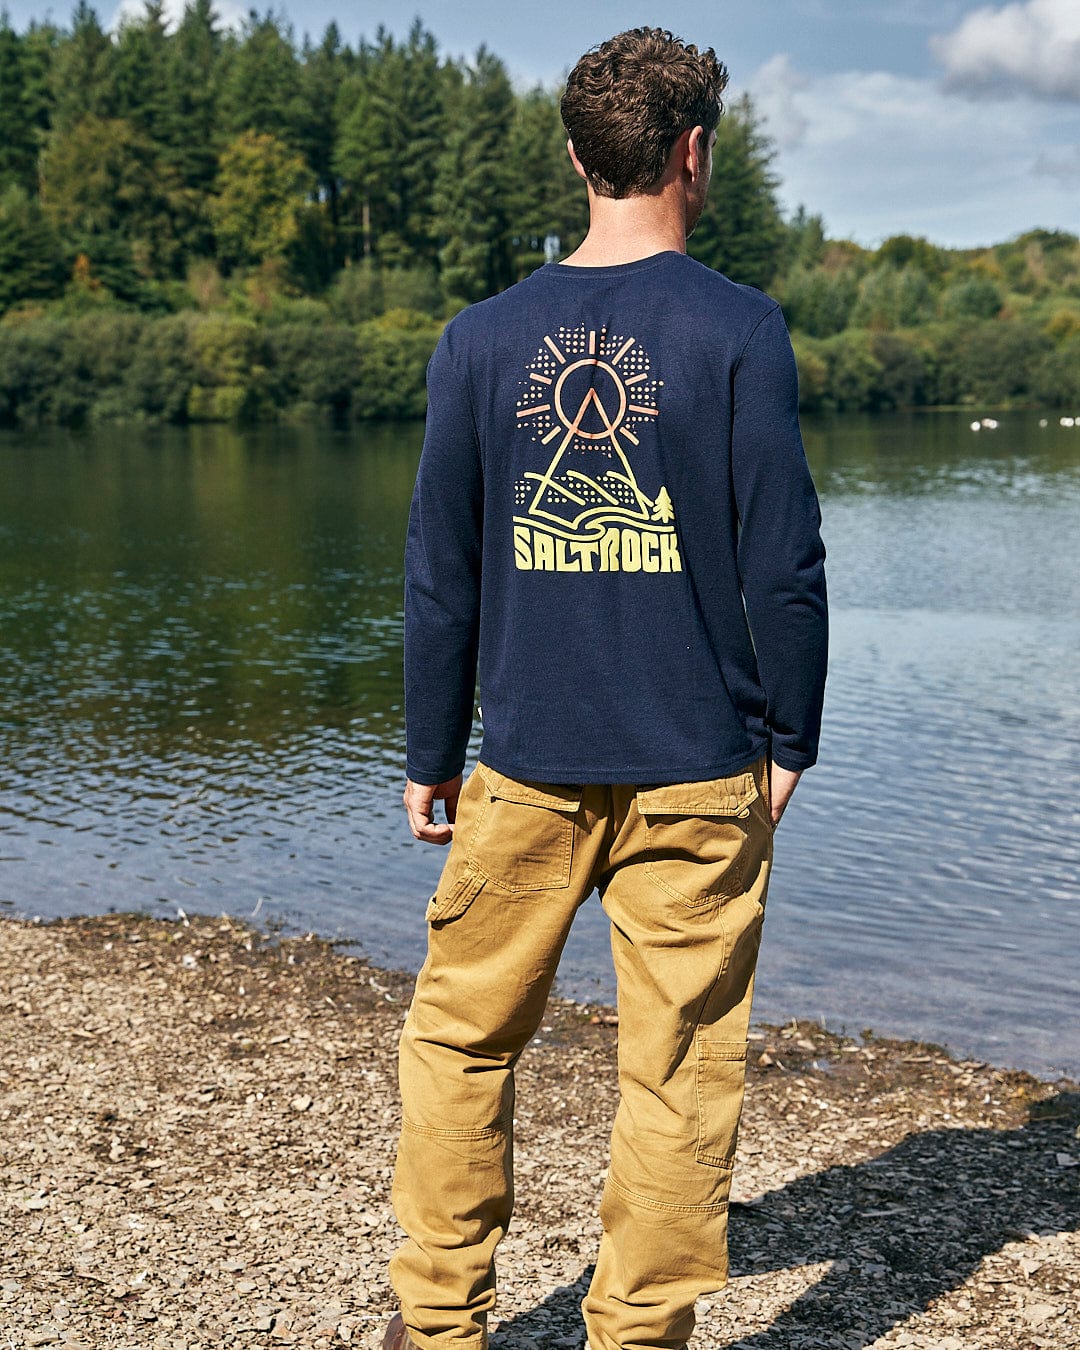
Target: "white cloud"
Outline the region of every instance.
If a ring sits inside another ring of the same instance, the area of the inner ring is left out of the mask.
[[[753,81],[755,90],[767,92],[769,133],[780,149],[794,149],[804,141],[810,125],[808,118],[797,106],[796,96],[808,86],[808,78],[796,71],[788,53],[779,53],[767,61],[758,71]]]
[[[872,245],[897,232],[923,235],[953,248],[995,243],[1037,226],[1080,232],[1080,199],[1064,173],[1046,172],[1080,140],[1080,113],[1031,99],[989,105],[950,95],[931,77],[910,77],[882,71],[851,71],[813,76],[798,72],[786,56],[768,60],[747,83],[757,109],[765,118],[765,130],[777,140],[781,199],[789,210],[800,204],[823,215],[829,233]]]
[[[946,87],[974,95],[1026,94],[1042,99],[1080,101],[1080,0],[1019,0],[999,8],[987,6],[970,12],[953,33],[931,37],[931,47],[944,69]]]
[[[216,26],[221,31],[232,29],[239,31],[250,6],[237,0],[215,0],[213,7],[216,18]],[[104,26],[106,31],[117,32],[123,19],[132,20],[141,19],[145,12],[144,0],[121,0],[114,11],[111,20]],[[170,31],[175,31],[183,16],[186,0],[165,0],[164,8],[165,26]]]

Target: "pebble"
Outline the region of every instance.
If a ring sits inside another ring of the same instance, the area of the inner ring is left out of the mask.
[[[18,1346],[62,1344],[72,1350],[253,1350],[255,1345],[377,1349],[394,1302],[385,1266],[401,1237],[388,1199],[398,1128],[395,1051],[410,981],[346,959],[318,940],[284,939],[273,945],[238,923],[190,917],[186,925],[118,915],[31,926],[0,918],[0,1029],[7,1059],[26,1068],[0,1085],[0,1231],[17,1233],[0,1285],[0,1329]],[[1079,1118],[1071,1088],[949,1058],[937,1048],[835,1038],[808,1022],[755,1030],[732,1211],[732,1281],[703,1305],[693,1350],[848,1350],[998,1350],[1005,1345],[1080,1350],[1080,1328],[1065,1314],[1080,1290],[1080,1246],[1073,1199]],[[518,1209],[502,1248],[491,1350],[582,1350],[580,1304],[600,1233],[597,1206],[607,1172],[607,1141],[616,1100],[616,1033],[608,1008],[551,1002],[543,1044],[530,1047],[518,1065],[517,1121]],[[63,1030],[93,1026],[93,1049]],[[1025,1121],[1044,1102],[1049,1119]],[[72,1108],[61,1118],[55,1086]],[[201,953],[192,970],[177,956]]]

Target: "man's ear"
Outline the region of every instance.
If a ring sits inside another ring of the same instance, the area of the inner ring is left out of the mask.
[[[587,181],[587,175],[576,154],[573,144],[572,139],[568,139],[567,144],[567,150],[574,168],[579,177]]]
[[[708,161],[709,146],[708,141],[708,135],[702,126],[698,125],[691,129],[686,135],[685,165],[687,170],[695,179],[704,177]]]

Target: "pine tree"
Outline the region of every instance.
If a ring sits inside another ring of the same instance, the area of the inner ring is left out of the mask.
[[[51,127],[53,106],[52,91],[52,70],[57,52],[63,40],[63,33],[52,22],[40,23],[33,21],[25,29],[21,39],[21,58],[23,85],[22,99],[33,134],[35,154],[39,155]]]
[[[136,18],[126,16],[121,20],[114,60],[117,114],[125,118],[156,144],[162,144],[168,136],[168,95],[169,37],[165,27],[164,0],[144,0],[144,13]]]
[[[405,73],[409,105],[408,134],[400,164],[398,231],[406,249],[400,261],[412,265],[418,262],[434,263],[436,256],[433,214],[434,167],[445,130],[443,88],[437,44],[433,35],[424,29],[418,19],[412,25],[405,44]]]
[[[11,26],[7,10],[0,11],[0,158],[0,192],[11,183],[33,190],[36,169],[37,143],[34,128],[32,107],[28,99],[24,45]]]
[[[301,131],[301,144],[305,159],[315,174],[317,199],[324,203],[333,243],[333,266],[339,266],[342,260],[337,235],[339,216],[340,183],[333,166],[334,151],[338,133],[336,110],[347,68],[337,22],[330,21],[318,46],[312,47],[306,37],[302,51],[301,87],[304,115]]]
[[[85,0],[78,0],[72,18],[72,33],[59,45],[51,69],[52,116],[51,123],[54,132],[65,132],[85,115],[107,118],[115,115],[117,105],[114,64],[115,52],[110,38],[102,29],[95,9]]]
[[[283,27],[272,11],[261,17],[252,8],[239,39],[229,39],[223,50],[223,77],[219,107],[222,132],[230,142],[246,130],[269,134],[298,152],[303,150],[305,110],[299,62],[294,48],[291,24]]]
[[[784,241],[784,229],[775,195],[778,180],[770,169],[775,152],[771,140],[765,135],[748,95],[744,95],[731,105],[719,122],[713,156],[712,182],[702,217],[688,244],[688,252],[694,257],[739,282],[763,288],[770,286],[781,258]]]
[[[482,46],[472,66],[450,72],[451,87],[447,102],[447,135],[436,173],[435,216],[443,290],[453,304],[468,303],[501,290],[514,279],[509,253],[506,188],[508,177],[507,148],[515,101],[503,62]]]
[[[51,223],[70,250],[86,252],[92,263],[100,256],[115,259],[125,255],[146,274],[166,275],[177,266],[178,244],[172,225],[174,184],[164,169],[151,141],[124,119],[86,116],[66,130],[52,135],[41,162],[41,202]]]
[[[36,199],[21,184],[11,183],[0,195],[0,313],[18,300],[45,298],[58,294],[64,282],[65,274],[59,241]]]
[[[444,129],[443,86],[435,39],[416,22],[404,43],[398,45],[383,27],[377,31],[375,44],[363,44],[355,73],[343,89],[339,111],[341,126],[334,162],[349,201],[353,257],[373,257],[392,267],[434,261],[432,186],[433,168]]]
[[[225,141],[216,128],[217,100],[221,77],[221,55],[225,40],[215,24],[213,0],[188,0],[181,20],[167,47],[166,92],[166,124],[162,134],[168,160],[177,169],[186,185],[197,191],[208,191],[216,174],[217,156]]]
[[[559,93],[539,86],[516,98],[507,163],[507,212],[514,258],[515,279],[521,278],[545,260],[546,240],[558,240],[557,251],[563,255],[577,246],[587,227],[587,198],[585,186],[573,168],[566,147],[566,137],[559,110]]]

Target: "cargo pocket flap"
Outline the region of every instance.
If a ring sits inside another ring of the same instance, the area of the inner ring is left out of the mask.
[[[440,887],[429,903],[426,917],[429,923],[441,923],[458,917],[469,907],[488,880],[483,874],[465,866],[445,888]]]
[[[704,1038],[698,1038],[698,1053],[701,1058],[736,1062],[746,1060],[748,1052],[748,1041],[732,1042],[711,1041]]]
[[[753,772],[748,772],[724,778],[699,782],[667,785],[636,791],[637,809],[641,815],[742,816],[747,814],[751,803],[758,798],[759,793]]]
[[[698,1120],[697,1161],[704,1165],[730,1171],[734,1165],[744,1094],[748,1042],[710,1040],[699,1034],[696,1041],[697,1056]]]
[[[482,764],[477,764],[477,770],[493,798],[520,804],[531,805],[567,812],[578,811],[582,795],[580,786],[566,785],[538,784],[510,778],[497,772]]]

